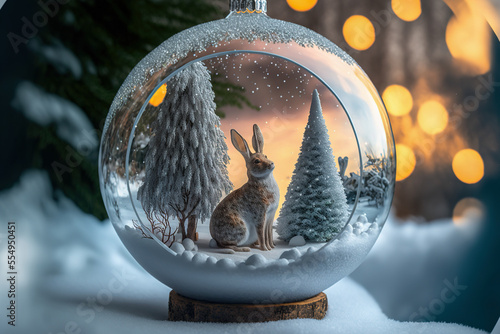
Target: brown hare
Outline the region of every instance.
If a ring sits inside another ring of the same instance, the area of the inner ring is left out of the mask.
[[[210,224],[210,234],[219,247],[244,252],[250,251],[249,247],[242,246],[258,247],[262,250],[270,250],[274,247],[272,227],[279,200],[279,189],[273,175],[274,163],[263,154],[264,141],[260,128],[255,124],[253,128],[253,134],[252,143],[255,153],[251,152],[245,139],[235,130],[231,129],[231,140],[234,146],[245,158],[248,180],[243,186],[227,195],[216,207],[211,217]]]

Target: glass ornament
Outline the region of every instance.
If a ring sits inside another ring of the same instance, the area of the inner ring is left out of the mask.
[[[121,240],[136,260],[152,275],[182,295],[194,299],[226,303],[278,303],[304,300],[323,291],[356,269],[374,244],[388,215],[393,196],[395,180],[395,147],[387,113],[378,93],[369,78],[350,56],[324,37],[304,27],[270,18],[266,14],[266,1],[231,1],[231,14],[226,18],[187,29],[168,39],[150,53],[132,70],[115,97],[106,120],[100,148],[99,169],[101,191],[109,217]]]

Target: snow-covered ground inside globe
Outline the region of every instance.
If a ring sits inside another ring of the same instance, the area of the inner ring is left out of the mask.
[[[244,261],[255,254],[260,254],[269,260],[276,260],[283,256],[283,253],[294,248],[298,250],[302,254],[306,253],[308,249],[317,250],[326,245],[326,243],[308,242],[304,245],[294,247],[289,245],[289,243],[279,239],[275,229],[273,232],[273,239],[276,247],[269,251],[263,251],[258,248],[250,248],[250,252],[236,252],[228,255],[227,250],[213,247],[210,246],[211,238],[209,228],[209,221],[199,224],[197,230],[199,234],[199,239],[196,243],[197,249],[198,252],[202,252],[217,259],[230,258],[235,261]],[[356,233],[355,235],[352,227],[344,232],[346,239],[348,238],[352,239],[359,236],[365,242],[369,243],[372,241],[368,238],[364,238],[370,228],[371,224],[369,223],[358,223]],[[375,238],[378,230],[378,225],[374,225],[377,227],[370,236]],[[335,243],[339,243],[339,241],[334,241]],[[361,236],[364,231],[365,235]]]
[[[196,252],[204,253],[218,260],[228,258],[237,262],[246,260],[253,255],[260,254],[269,260],[279,260],[285,251],[295,248],[302,253],[306,253],[307,249],[317,250],[327,244],[326,242],[307,242],[302,246],[290,246],[287,242],[280,240],[275,228],[273,230],[273,238],[276,247],[269,251],[263,251],[256,247],[252,247],[249,252],[235,252],[215,247],[211,247],[211,238],[209,220],[205,220],[197,224],[197,230],[199,239],[196,242]],[[377,222],[377,216],[381,210],[375,206],[370,204],[368,198],[361,198],[357,206],[356,215],[352,221],[353,228],[347,228],[343,236],[357,237],[361,236],[360,241],[364,241],[364,243],[372,243],[371,238],[364,238],[371,227],[370,237],[376,237],[375,232],[379,228],[378,224],[372,225]],[[130,199],[126,181],[113,173],[112,181],[118,195],[117,200],[121,209],[121,216],[129,227],[133,226],[132,220],[137,221],[137,217],[133,209],[130,204]],[[133,199],[137,198],[137,191],[143,182],[130,182],[130,189]],[[173,229],[178,228],[178,222],[176,218],[171,218],[171,225]],[[132,234],[137,234],[132,228],[126,228],[123,233]],[[180,243],[182,241],[180,232],[175,235],[175,241]],[[138,212],[142,212],[141,204],[137,201],[134,201]],[[148,224],[146,217],[143,215],[141,219],[143,223]],[[183,252],[185,248],[181,247],[179,251]]]
[[[330,301],[327,316],[322,320],[291,320],[278,322],[251,324],[209,324],[174,322],[166,321],[169,289],[146,273],[129,255],[109,222],[102,223],[93,217],[80,211],[71,201],[52,191],[47,175],[38,171],[31,171],[24,174],[18,185],[0,194],[0,221],[16,221],[18,271],[16,308],[17,314],[15,329],[4,321],[0,322],[1,333],[157,333],[260,333],[264,332],[281,333],[486,333],[457,324],[399,321],[388,318],[386,310],[391,309],[395,312],[399,305],[404,305],[405,314],[429,302],[429,298],[440,296],[434,290],[442,284],[442,276],[464,251],[474,231],[465,231],[447,221],[428,226],[410,223],[399,225],[390,218],[379,240],[363,265],[350,277],[344,279],[325,291]],[[0,230],[0,255],[4,260],[7,254],[6,229]],[[0,294],[0,305],[7,305],[7,294]],[[0,291],[7,291],[7,280],[1,280]],[[6,272],[6,263],[2,259],[0,271]],[[444,240],[448,247],[442,247]]]
[[[275,244],[275,248],[269,251],[263,251],[258,248],[251,248],[249,252],[235,252],[232,254],[227,254],[226,249],[214,248],[210,246],[210,242],[211,238],[209,228],[209,221],[199,224],[197,230],[199,234],[199,239],[196,243],[199,252],[202,252],[217,259],[230,258],[236,261],[244,261],[251,256],[255,254],[260,254],[271,260],[277,260],[286,251],[291,249],[287,242],[279,240],[275,229],[273,232]],[[313,247],[314,249],[318,249],[326,243],[308,243],[303,246],[295,247],[303,254],[309,247]]]
[[[275,229],[273,229],[273,238],[276,247],[270,251],[262,251],[257,248],[251,248],[249,252],[236,252],[230,256],[235,260],[244,260],[254,254],[261,254],[270,259],[279,259],[283,252],[294,248],[284,241],[279,239],[279,237]],[[199,234],[199,241],[196,243],[198,247],[198,251],[203,252],[218,259],[229,257],[221,249],[209,247],[211,238],[209,228],[209,221],[206,221],[202,224],[198,224],[197,230]],[[352,233],[353,229],[348,228],[345,234],[348,234],[352,236],[360,236],[360,234],[369,230],[372,223],[376,220],[375,218],[378,212],[377,208],[369,205],[366,201],[360,205],[359,212],[367,217],[368,223],[358,223],[356,234]],[[307,249],[311,248],[317,250],[324,246],[327,243],[312,242],[308,242],[303,246],[295,246],[301,253],[305,253]],[[353,222],[356,223],[356,217]]]

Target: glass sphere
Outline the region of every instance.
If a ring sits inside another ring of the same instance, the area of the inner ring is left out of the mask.
[[[279,303],[306,299],[323,291],[356,269],[366,256],[376,240],[387,217],[392,202],[395,179],[395,148],[388,117],[381,99],[368,77],[352,58],[327,39],[301,26],[273,19],[261,12],[232,12],[227,18],[197,26],[173,36],[147,55],[132,71],[116,95],[107,118],[100,147],[99,168],[102,195],[111,221],[119,236],[134,258],[154,277],[186,297],[214,302],[251,303]]]

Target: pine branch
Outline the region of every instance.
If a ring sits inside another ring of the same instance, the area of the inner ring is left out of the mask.
[[[29,49],[36,61],[36,75],[27,78],[45,91],[73,102],[83,110],[100,136],[107,112],[118,89],[132,68],[152,49],[177,32],[198,24],[223,17],[220,7],[207,0],[175,0],[165,1],[147,0],[143,1],[89,0],[69,2],[59,8],[59,14],[50,19],[50,24],[41,29],[36,39],[30,42],[30,46],[40,45]],[[61,180],[51,166],[52,162],[64,162],[68,153],[66,149],[68,143],[60,138],[53,127],[44,127],[28,121],[27,130],[28,137],[33,138],[33,150],[28,157],[22,161],[23,165],[12,164],[6,168],[19,170],[18,175],[23,169],[34,168],[42,168],[48,171],[54,189],[60,189],[82,209],[102,219],[107,217],[100,193],[97,169],[98,149],[81,156],[82,162]],[[55,64],[43,55],[40,47],[53,47],[59,45],[73,54],[81,71],[80,75],[75,75],[69,68]],[[45,137],[45,142],[39,141]],[[23,144],[25,134],[23,130]]]

